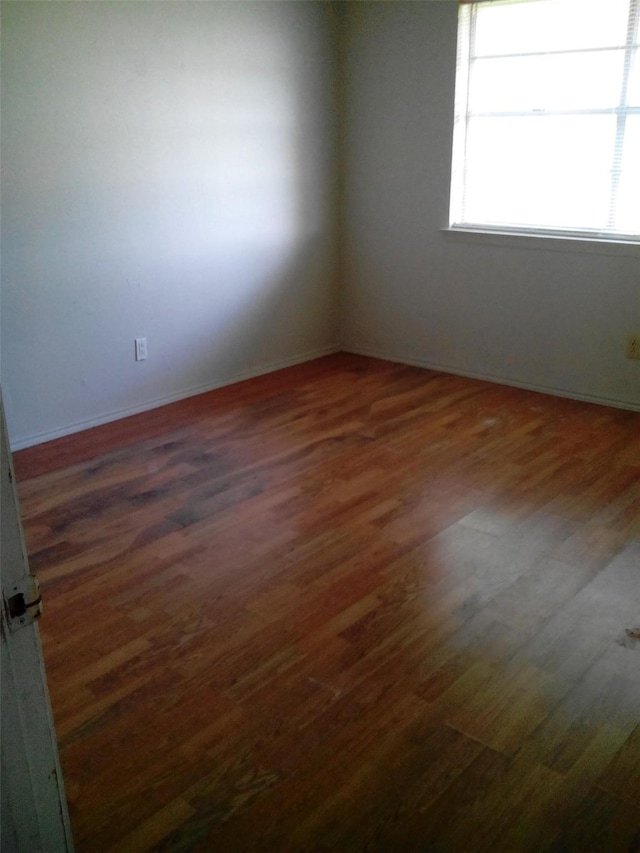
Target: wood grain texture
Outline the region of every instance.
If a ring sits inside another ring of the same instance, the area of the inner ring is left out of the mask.
[[[345,354],[339,354],[15,454],[31,566],[39,575],[46,600],[41,630],[77,849],[81,851],[554,851],[640,851],[640,440],[640,415]]]

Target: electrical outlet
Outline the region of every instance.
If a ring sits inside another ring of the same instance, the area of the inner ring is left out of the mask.
[[[147,359],[148,354],[147,345],[147,338],[135,338],[135,357],[136,361],[141,361]]]
[[[638,334],[630,334],[627,340],[626,355],[627,358],[640,360],[640,333]]]

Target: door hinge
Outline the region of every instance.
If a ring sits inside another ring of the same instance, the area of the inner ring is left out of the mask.
[[[5,592],[3,603],[7,623],[10,631],[15,631],[32,623],[41,617],[42,609],[42,601],[38,579],[32,575],[27,575],[18,582],[10,586]]]

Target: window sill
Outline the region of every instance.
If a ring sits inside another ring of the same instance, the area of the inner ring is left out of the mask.
[[[640,258],[640,242],[629,240],[566,233],[558,234],[543,232],[474,228],[466,226],[451,226],[440,229],[447,238],[478,244],[524,249],[567,252],[574,253],[588,253],[635,257]]]

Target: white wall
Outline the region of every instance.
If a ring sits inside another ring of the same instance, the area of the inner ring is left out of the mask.
[[[2,2],[2,382],[13,448],[20,447],[333,349],[338,341],[333,202],[335,150],[334,115],[333,8],[323,3],[109,2]],[[148,337],[148,361],[134,362],[134,337]]]
[[[535,240],[502,240],[454,237],[439,230],[447,225],[456,41],[457,4],[453,2],[359,3],[345,5],[345,147],[343,280],[348,284],[343,295],[343,343],[345,348],[374,355],[640,409],[640,364],[623,357],[627,333],[640,329],[640,250],[615,247],[593,253],[593,245]]]
[[[14,449],[334,349],[338,342],[336,247],[340,242],[342,344],[349,350],[640,408],[640,363],[624,359],[625,335],[640,328],[640,252],[595,252],[576,244],[456,239],[440,230],[447,223],[457,7],[456,2],[330,3],[296,2],[2,2],[2,385]],[[336,78],[334,47],[343,42],[341,111],[335,114]],[[133,360],[133,338],[148,337],[150,359],[139,364]]]

